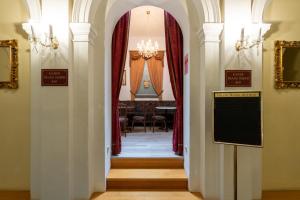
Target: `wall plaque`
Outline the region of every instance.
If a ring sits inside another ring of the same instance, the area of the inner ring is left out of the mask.
[[[251,87],[251,80],[252,76],[251,75],[252,71],[250,70],[225,70],[225,87]]]
[[[44,86],[68,86],[68,69],[42,69],[41,72],[41,85]]]

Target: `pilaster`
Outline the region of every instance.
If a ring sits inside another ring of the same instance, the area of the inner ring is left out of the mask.
[[[221,40],[220,41],[220,36],[222,32],[224,27],[223,23],[204,23],[202,27],[197,33],[199,38],[202,45],[206,42],[210,42],[217,43],[219,44]]]
[[[97,33],[94,27],[89,23],[70,23],[70,27],[73,34],[73,42],[89,42],[93,46],[95,41],[94,41],[97,36]]]
[[[66,26],[68,19],[69,2],[66,0],[55,1],[49,0],[35,1],[37,0],[27,0],[27,4],[33,8],[30,8],[31,18],[30,23],[25,23],[21,25],[30,38],[40,39],[41,33],[41,26],[47,23],[51,24],[51,34],[58,38],[59,44],[58,49],[53,49],[49,47],[43,46],[35,40],[30,40],[31,44],[31,71],[31,165],[31,199],[42,200],[66,200],[70,199],[70,189],[71,179],[69,171],[70,167],[70,153],[69,149],[70,145],[69,112],[69,86],[41,86],[41,69],[70,69],[69,46],[68,27]],[[56,13],[57,18],[53,17],[51,13]],[[41,23],[42,17],[45,21]],[[41,3],[44,7],[39,7]],[[33,35],[33,29],[36,35]]]
[[[220,74],[220,38],[223,28],[223,23],[205,23],[200,31],[197,33],[201,44],[201,55],[200,78],[198,77],[200,81],[200,110],[202,111],[200,117],[200,167],[200,185],[202,193],[206,199],[220,199],[221,197],[219,184],[220,178],[220,157],[219,146],[213,143],[213,133],[212,124],[213,105],[212,92],[220,89],[220,84],[219,80]],[[190,164],[193,166],[194,162]]]
[[[91,24],[87,23],[71,23],[70,27],[73,34],[73,58],[72,79],[72,85],[71,89],[72,93],[70,103],[72,106],[72,111],[71,118],[73,130],[73,148],[72,146],[73,157],[72,165],[73,171],[73,186],[72,193],[75,199],[88,199],[94,190],[94,183],[97,176],[93,168],[95,160],[94,159],[94,154],[95,144],[94,138],[98,136],[95,135],[97,125],[101,122],[96,122],[95,117],[97,114],[98,108],[95,106],[99,104],[95,98],[95,77],[97,73],[94,63],[95,41],[97,34]],[[102,158],[97,157],[97,161]],[[105,175],[101,177],[105,179]]]

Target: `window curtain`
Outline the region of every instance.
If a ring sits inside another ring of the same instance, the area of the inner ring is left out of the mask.
[[[175,18],[165,11],[164,16],[165,28],[166,53],[167,56],[168,66],[173,94],[176,102],[176,112],[174,117],[173,132],[173,150],[176,154],[181,155],[183,154],[183,36],[180,27],[176,21]]]
[[[163,86],[163,76],[164,58],[164,51],[158,51],[157,55],[153,56],[147,60],[149,74],[151,82],[155,91],[158,96],[159,100],[162,100]]]
[[[134,100],[137,92],[139,89],[141,81],[143,76],[145,60],[144,59],[138,52],[139,51],[130,51],[130,84],[131,100]]]
[[[122,16],[115,27],[112,38],[112,58],[111,56],[112,64],[112,154],[115,155],[121,153],[121,134],[119,118],[119,109],[118,111],[119,96],[121,88],[123,75],[125,64],[127,52],[128,41],[130,21],[130,12],[128,12]]]

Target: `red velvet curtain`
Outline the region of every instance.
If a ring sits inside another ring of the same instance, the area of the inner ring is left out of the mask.
[[[121,134],[119,118],[119,113],[118,108],[120,89],[121,91],[122,80],[125,64],[127,52],[128,41],[130,22],[130,11],[122,16],[115,27],[112,38],[112,58],[111,56],[112,62],[112,154],[115,155],[121,153]]]
[[[181,155],[183,154],[183,36],[179,25],[176,20],[172,15],[165,11],[164,16],[165,27],[169,27],[165,29],[166,51],[171,84],[173,93],[176,103],[176,112],[174,117],[173,132],[173,150],[176,154]]]

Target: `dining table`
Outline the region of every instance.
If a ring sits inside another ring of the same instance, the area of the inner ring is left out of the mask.
[[[164,115],[166,118],[167,120],[167,116],[172,112],[173,114],[175,110],[176,112],[176,107],[174,106],[158,106],[154,108],[158,109],[156,110],[160,110],[164,111]],[[169,122],[167,122],[166,131],[168,131],[168,126]]]

